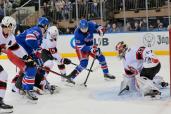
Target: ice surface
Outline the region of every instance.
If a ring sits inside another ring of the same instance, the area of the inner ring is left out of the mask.
[[[8,84],[8,88],[5,99],[5,102],[14,106],[14,114],[171,114],[171,100],[169,96],[169,89],[161,90],[163,91],[161,100],[148,100],[141,97],[136,93],[131,93],[127,95],[119,96],[118,95],[120,83],[122,79],[123,69],[121,62],[118,58],[114,57],[106,57],[109,67],[110,73],[116,76],[116,81],[105,81],[103,77],[101,69],[100,69],[97,60],[92,68],[96,68],[93,73],[91,73],[87,83],[87,88],[72,87],[74,88],[65,86],[61,81],[60,77],[53,74],[49,74],[48,79],[52,84],[58,85],[61,89],[60,93],[52,95],[38,95],[39,99],[37,104],[28,103],[26,99],[19,95],[11,92],[11,85],[10,80],[15,76],[16,72],[16,67],[11,63],[7,60],[0,60],[1,64],[8,73],[9,75]],[[169,81],[169,56],[159,56],[162,66],[161,70],[159,75],[163,76],[165,80]],[[84,81],[88,72],[84,70],[75,80],[77,84],[82,84]],[[67,65],[66,67],[68,75],[75,66],[71,65]],[[76,58],[72,58],[72,62],[78,63],[78,60]],[[59,72],[57,66],[52,69]],[[90,59],[90,63],[93,61]]]

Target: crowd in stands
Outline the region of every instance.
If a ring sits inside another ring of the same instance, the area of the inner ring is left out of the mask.
[[[139,19],[133,20],[135,19],[129,19],[131,20],[127,21],[125,29],[123,26],[123,22],[116,21],[112,23],[112,22],[107,24],[106,27],[106,32],[109,33],[123,32],[138,31],[147,31],[148,28],[148,31],[162,31],[166,30],[168,24],[168,20],[166,19],[160,18],[162,19],[157,19],[149,20],[148,25],[149,26],[147,29],[147,25],[145,17],[144,19]]]
[[[66,21],[74,22],[76,18],[76,5],[75,0],[41,0],[41,5],[44,12],[44,16],[51,17],[53,21],[56,20],[57,24],[63,20],[68,20]],[[122,10],[123,5],[122,0],[77,0],[78,6],[78,17],[81,18],[85,18],[89,20],[97,19],[100,18],[100,2],[104,3],[103,5],[108,15],[110,10],[112,12],[119,10]],[[106,33],[120,32],[137,31],[147,31],[147,26],[146,19],[140,18],[138,19],[127,19],[126,22],[126,27],[123,27],[124,23],[123,19],[121,20],[117,19],[109,20],[107,19],[105,20],[107,23],[105,27],[106,29]],[[14,9],[22,5],[29,0],[1,0],[0,1],[0,20],[3,18],[4,14],[4,1],[5,1],[6,11],[5,10],[6,15],[8,15],[12,14],[13,10]],[[149,25],[148,30],[151,31],[159,31],[166,30],[166,28],[168,24],[168,19],[164,20],[162,17],[158,19],[156,16],[156,19],[150,20],[149,19],[148,27]],[[142,9],[142,11],[145,7],[145,0],[125,0],[125,4],[126,10],[138,9]],[[149,7],[152,8],[156,8],[161,6],[165,4],[169,0],[148,0]],[[68,28],[67,26],[63,28],[59,26],[57,27],[60,28],[60,33],[63,34],[71,34],[73,33],[75,28]],[[33,0],[27,5],[34,6],[35,6],[35,3],[38,3],[38,0]],[[104,14],[104,16],[108,17],[109,16]]]

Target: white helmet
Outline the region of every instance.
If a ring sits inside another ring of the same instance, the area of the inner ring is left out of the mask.
[[[56,39],[58,36],[59,35],[58,30],[56,26],[53,26],[49,27],[49,28],[47,33],[47,35],[48,33],[51,38],[49,39]]]
[[[12,33],[13,32],[14,32],[16,28],[16,22],[14,18],[10,16],[6,16],[2,19],[1,24],[2,28],[4,25],[4,27],[8,27],[11,26]]]

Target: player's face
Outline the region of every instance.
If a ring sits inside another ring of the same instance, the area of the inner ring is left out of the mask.
[[[116,51],[118,52],[119,56],[119,57],[123,57],[125,52],[125,48],[122,44],[118,44],[116,47]]]
[[[12,32],[12,26],[10,24],[9,26],[1,25],[3,33],[6,34],[11,34]]]
[[[80,28],[80,30],[84,33],[86,33],[88,30],[88,28]]]

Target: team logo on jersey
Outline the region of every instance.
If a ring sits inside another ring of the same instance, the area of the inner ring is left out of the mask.
[[[152,33],[148,33],[144,35],[143,38],[143,43],[146,47],[150,47],[154,46],[155,42],[155,37]]]

